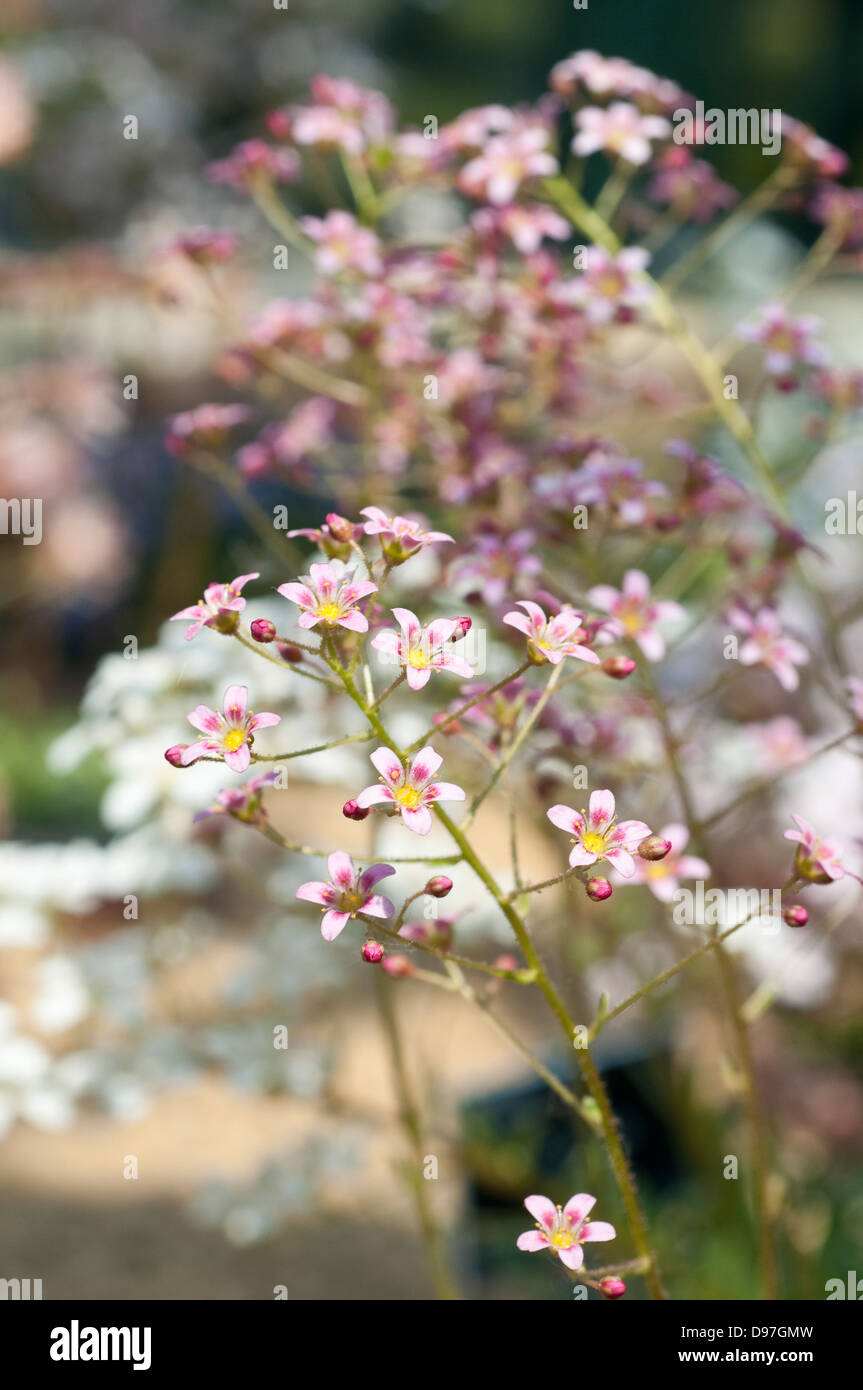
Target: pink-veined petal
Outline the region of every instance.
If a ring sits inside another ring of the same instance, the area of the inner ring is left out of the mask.
[[[427,790],[435,792],[434,800],[439,801],[462,801],[466,799],[466,794],[464,789],[455,784],[444,782],[436,782]]]
[[[340,616],[336,624],[348,630],[360,633],[366,633],[368,630],[368,622],[365,616],[357,609],[352,609]]]
[[[421,806],[415,809],[402,807],[401,813],[403,822],[407,828],[420,835],[428,834],[432,826],[432,814],[426,806]]]
[[[604,830],[613,820],[615,812],[615,797],[609,789],[596,789],[590,796],[588,810],[588,825],[591,830]]]
[[[394,914],[395,910],[393,903],[389,899],[384,896],[378,895],[373,895],[364,903],[361,910],[367,914],[378,918],[385,919],[391,918]]]
[[[248,688],[243,685],[230,685],[225,692],[223,706],[224,717],[234,728],[244,724],[246,718],[248,703]]]
[[[585,1193],[576,1193],[568,1200],[563,1209],[571,1225],[580,1225],[589,1215],[596,1203],[596,1199],[593,1195]]]
[[[443,761],[443,757],[430,746],[424,746],[415,756],[407,780],[408,784],[414,786],[421,786],[431,779],[440,767]]]
[[[569,856],[569,863],[571,867],[587,866],[597,862],[597,855],[589,851],[581,844],[578,843],[573,846]]]
[[[557,827],[571,834],[578,835],[583,834],[585,827],[584,819],[581,814],[568,806],[561,804],[557,804],[546,810],[547,818]]]
[[[387,783],[394,785],[400,785],[403,779],[404,771],[401,763],[392,750],[381,746],[370,754],[370,760],[378,771],[384,778]]]
[[[331,881],[343,889],[348,889],[352,887],[354,879],[354,866],[350,855],[343,851],[335,851],[328,856],[327,863]]]
[[[384,863],[376,863],[367,868],[360,877],[358,886],[362,892],[370,892],[377,883],[384,878],[396,873],[394,866]]]
[[[430,667],[422,668],[418,668],[408,664],[405,669],[406,673],[406,680],[408,685],[411,690],[416,691],[423,689],[430,679],[432,673]]]
[[[321,923],[321,933],[324,939],[329,942],[333,941],[341,932],[349,919],[350,914],[331,910],[324,914]]]
[[[553,1225],[556,1214],[556,1207],[546,1196],[539,1194],[530,1194],[524,1201],[524,1205],[532,1217],[542,1225],[549,1228]]]
[[[557,1252],[562,1263],[568,1268],[572,1270],[578,1270],[582,1265],[584,1261],[584,1254],[581,1244],[577,1243],[568,1249],[559,1249]]]
[[[535,1230],[522,1233],[518,1236],[516,1244],[519,1250],[526,1252],[536,1252],[544,1249],[548,1247],[548,1239],[541,1231]]]
[[[222,726],[223,721],[219,713],[206,705],[200,704],[187,715],[188,722],[202,733],[218,733]]]
[[[635,863],[632,856],[626,848],[620,847],[607,851],[604,857],[624,878],[632,877],[635,871]]]
[[[520,631],[526,636],[531,636],[534,632],[528,619],[525,615],[512,611],[504,615],[502,621],[506,624],[512,626]]]
[[[300,900],[304,900],[327,906],[335,900],[335,891],[330,883],[322,881],[310,881],[300,886],[296,891],[295,897]]]
[[[237,773],[245,772],[249,767],[251,759],[250,750],[247,743],[243,743],[239,748],[230,750],[223,750],[223,757],[226,765],[233,771]]]
[[[250,720],[248,726],[249,732],[254,732],[256,729],[277,726],[281,721],[281,716],[271,712],[262,712],[253,716]]]
[[[580,1237],[581,1242],[602,1241],[608,1241],[616,1238],[616,1230],[612,1224],[602,1221],[595,1222],[589,1221],[582,1231]]]
[[[366,809],[373,805],[385,802],[394,802],[395,798],[392,790],[387,786],[377,783],[364,789],[357,794],[356,801],[361,808]]]

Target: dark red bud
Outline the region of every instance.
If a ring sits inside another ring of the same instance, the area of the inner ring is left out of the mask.
[[[294,644],[285,642],[278,644],[277,650],[282,659],[293,664],[298,664],[303,661],[304,655],[302,649]]]
[[[594,901],[598,902],[606,900],[611,896],[613,891],[611,883],[607,879],[600,877],[592,877],[585,882],[585,890],[589,898]]]
[[[636,661],[629,657],[621,655],[617,655],[608,658],[603,661],[600,668],[607,675],[617,680],[626,679],[635,670],[637,665]]]
[[[257,641],[263,643],[271,643],[275,638],[277,629],[274,623],[267,619],[256,619],[251,622],[250,627],[251,636]]]
[[[349,799],[344,804],[342,809],[344,817],[356,821],[363,821],[371,814],[369,809],[360,807],[355,799]]]
[[[182,756],[189,745],[178,744],[170,747],[165,751],[164,757],[172,766],[179,767],[183,765],[182,760]]]
[[[362,959],[368,963],[379,963],[383,959],[384,953],[384,948],[379,942],[372,940],[367,940],[363,945],[361,951]]]

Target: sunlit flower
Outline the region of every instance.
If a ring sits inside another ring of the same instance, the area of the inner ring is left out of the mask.
[[[325,940],[332,941],[340,934],[347,922],[361,911],[376,918],[387,919],[394,915],[394,904],[387,898],[373,892],[375,885],[382,879],[395,873],[394,866],[377,862],[364,871],[355,869],[351,856],[344,852],[338,851],[329,855],[327,862],[330,881],[310,881],[303,884],[296,890],[296,898],[321,904],[325,910],[321,924],[321,931]]]
[[[628,570],[624,575],[621,592],[608,585],[596,586],[588,591],[587,597],[593,605],[611,616],[604,630],[610,637],[633,639],[649,661],[659,661],[665,656],[665,641],[655,625],[663,620],[684,618],[685,610],[673,600],[651,600],[649,578],[640,570]]]
[[[407,769],[390,749],[380,747],[369,756],[381,775],[379,783],[364,789],[356,797],[357,804],[363,808],[387,802],[400,812],[404,825],[421,835],[427,834],[433,825],[429,807],[440,801],[461,801],[465,799],[465,790],[454,784],[434,781],[435,774],[444,760],[432,747],[426,746],[417,753]]]
[[[443,542],[454,542],[454,538],[447,533],[425,530],[420,520],[397,515],[389,515],[377,506],[367,506],[359,512],[366,520],[364,528],[366,534],[380,536],[385,557],[395,560],[404,559],[428,545]]]
[[[636,854],[632,859],[634,872],[629,878],[630,883],[645,884],[659,901],[668,902],[672,900],[677,889],[679,879],[707,880],[712,872],[710,866],[703,858],[683,853],[691,835],[688,828],[682,824],[672,823],[660,829],[657,834],[660,838],[670,842],[672,847],[668,854],[656,861],[647,860]]]
[[[578,1270],[584,1263],[584,1253],[582,1247],[584,1243],[609,1241],[616,1237],[615,1228],[609,1223],[591,1221],[589,1215],[597,1199],[590,1194],[580,1193],[571,1197],[564,1207],[556,1206],[544,1195],[530,1195],[525,1200],[524,1205],[535,1221],[536,1229],[522,1233],[517,1240],[517,1246],[520,1251],[532,1252],[547,1249],[557,1256],[570,1270]]]
[[[337,560],[329,562],[311,564],[309,576],[301,576],[300,582],[290,582],[278,586],[278,592],[303,609],[297,624],[304,629],[311,629],[321,622],[326,629],[338,626],[364,634],[368,629],[368,621],[355,605],[363,598],[377,591],[377,585],[370,581],[357,581],[353,570],[345,567]]]
[[[524,613],[510,611],[503,616],[503,622],[524,633],[528,640],[528,654],[538,664],[548,662],[557,666],[566,656],[595,664],[599,664],[600,658],[588,647],[582,644],[582,640],[587,634],[583,624],[584,615],[565,604],[556,615],[549,618],[537,603],[527,600],[516,600],[518,606],[524,609]]]
[[[247,769],[251,760],[250,748],[257,729],[278,725],[281,721],[280,716],[270,712],[255,714],[247,708],[248,690],[246,686],[234,685],[226,689],[222,713],[202,704],[197,706],[188,716],[189,723],[201,733],[198,741],[184,749],[180,760],[185,767],[202,756],[222,758],[230,769],[241,774]]]
[[[354,216],[342,210],[332,210],[325,218],[303,217],[300,224],[305,232],[316,244],[314,259],[315,266],[323,274],[337,274],[342,271],[351,270],[370,276],[380,275],[382,268],[379,239],[373,231],[360,225]]]
[[[194,619],[184,634],[186,640],[192,640],[204,626],[213,628],[225,634],[234,632],[239,622],[239,614],[246,606],[246,600],[241,594],[241,590],[249,581],[260,577],[258,571],[236,577],[231,583],[224,584],[215,582],[208,585],[198,603],[183,609],[172,615],[171,621],[183,619]]]
[[[613,865],[622,876],[630,879],[635,871],[633,853],[641,841],[651,834],[649,826],[642,821],[632,820],[617,822],[615,818],[615,799],[610,790],[596,790],[590,795],[588,812],[578,812],[565,805],[557,804],[547,811],[548,818],[553,824],[575,836],[569,859],[570,867],[590,865],[604,859]]]
[[[463,192],[498,206],[510,203],[523,183],[530,178],[554,175],[558,169],[557,159],[548,151],[549,133],[543,125],[530,125],[521,129],[490,137],[480,155],[466,164],[459,175],[458,184]]]
[[[809,662],[809,653],[803,645],[785,633],[775,610],[765,607],[752,614],[738,605],[729,612],[729,621],[736,630],[745,635],[746,640],[739,647],[739,661],[746,666],[763,664],[775,674],[783,688],[789,691],[795,690],[799,684],[799,675],[796,668]]]
[[[412,690],[420,690],[427,684],[432,672],[447,672],[465,679],[474,677],[474,669],[454,650],[453,641],[463,634],[457,620],[439,619],[426,626],[422,625],[414,613],[404,608],[394,608],[392,612],[400,626],[401,633],[389,628],[378,632],[371,642],[372,647],[388,656],[394,657],[405,670],[407,682]]]
[[[651,141],[665,139],[671,134],[671,124],[663,116],[644,115],[631,103],[618,101],[611,104],[607,109],[591,106],[583,108],[576,113],[575,120],[577,131],[572,141],[572,151],[581,158],[600,150],[616,155],[631,165],[641,165],[648,162],[652,154]]]

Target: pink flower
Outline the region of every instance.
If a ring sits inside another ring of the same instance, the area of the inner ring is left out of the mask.
[[[584,615],[565,604],[552,618],[547,618],[543,609],[533,601],[517,600],[517,605],[525,610],[524,614],[513,611],[504,614],[503,622],[524,633],[528,640],[528,654],[538,665],[547,662],[557,665],[567,656],[595,664],[599,664],[600,658],[588,646],[581,645],[581,640],[587,635],[582,623]]]
[[[236,819],[249,824],[257,824],[267,820],[266,813],[263,809],[261,795],[264,788],[278,782],[280,778],[280,772],[275,770],[251,779],[242,786],[218,791],[214,805],[197,813],[193,820],[197,822],[214,815],[229,815]]]
[[[327,862],[330,881],[310,881],[297,888],[295,898],[321,904],[325,909],[321,924],[321,931],[325,940],[332,941],[339,935],[350,918],[355,918],[359,911],[374,917],[384,919],[392,917],[395,909],[389,898],[372,893],[375,885],[382,879],[395,873],[394,867],[384,863],[376,863],[364,871],[355,869],[351,856],[344,852],[337,851],[329,855]]]
[[[370,759],[381,775],[378,784],[365,788],[355,798],[361,808],[387,802],[400,810],[403,822],[408,828],[421,835],[427,834],[431,829],[432,819],[429,807],[439,801],[461,801],[465,799],[465,791],[456,785],[432,780],[444,760],[431,746],[426,746],[417,753],[408,769],[404,768],[401,762],[391,750],[381,747],[370,755]]]
[[[789,830],[783,833],[786,840],[798,843],[797,860],[798,867],[805,876],[813,881],[833,881],[843,878],[849,871],[841,864],[839,848],[835,844],[822,840],[810,824],[797,814],[791,815],[799,830]]]
[[[803,645],[783,632],[780,620],[775,610],[765,607],[752,614],[738,605],[729,612],[729,620],[732,626],[747,637],[739,649],[739,661],[746,666],[762,664],[771,669],[785,690],[792,691],[799,686],[799,675],[795,667],[809,663],[809,654]]]
[[[228,405],[205,403],[190,411],[179,414],[171,418],[165,441],[167,447],[173,454],[184,455],[195,447],[206,449],[217,449],[224,443],[231,428],[247,420],[250,413],[248,408],[240,405]]]
[[[419,520],[398,515],[389,515],[377,506],[368,506],[361,510],[360,515],[366,518],[364,529],[368,535],[380,535],[382,547],[387,558],[397,560],[407,558],[426,546],[434,543],[449,542],[454,543],[454,538],[447,533],[425,530]]]
[[[638,884],[645,884],[659,901],[668,902],[673,899],[680,878],[702,880],[707,879],[711,873],[710,865],[701,858],[683,853],[689,839],[689,830],[685,825],[673,823],[664,827],[657,832],[660,838],[670,841],[673,849],[660,861],[648,861],[635,854],[633,860],[634,872],[628,881]]]
[[[589,590],[587,596],[591,603],[612,617],[604,630],[614,638],[629,638],[635,641],[647,659],[654,662],[662,659],[665,654],[665,641],[654,625],[664,620],[684,618],[686,612],[675,601],[651,600],[649,578],[640,570],[628,570],[624,575],[621,592],[608,585],[599,585]]]
[[[611,863],[623,877],[631,878],[636,870],[632,854],[640,842],[652,833],[644,821],[632,820],[615,823],[615,799],[610,790],[596,790],[590,795],[588,812],[578,812],[567,806],[559,804],[547,810],[547,816],[553,824],[575,836],[569,862],[571,867],[590,865],[604,859]]]
[[[256,715],[247,708],[248,690],[246,686],[234,685],[226,689],[222,713],[200,704],[188,716],[189,723],[201,733],[198,742],[185,749],[181,761],[184,767],[203,756],[212,755],[222,758],[230,769],[241,774],[247,769],[251,761],[250,749],[256,729],[278,725],[281,721],[280,716],[267,712]]]
[[[246,599],[241,596],[241,591],[247,582],[260,577],[258,571],[236,577],[230,584],[210,583],[198,603],[177,612],[170,620],[194,619],[184,634],[186,640],[192,640],[203,627],[210,627],[228,635],[236,629],[239,619],[239,613],[246,607]]]
[[[643,273],[650,258],[648,252],[640,247],[628,247],[615,256],[596,246],[591,246],[587,251],[585,268],[580,275],[564,281],[552,290],[555,301],[582,308],[591,322],[605,323],[622,310],[629,312],[644,304],[650,297],[651,291]]]
[[[239,143],[227,157],[209,164],[207,173],[211,180],[228,184],[238,189],[244,189],[259,176],[282,182],[296,181],[301,171],[301,161],[294,151],[274,148],[258,138]]]
[[[577,131],[572,141],[572,152],[582,157],[602,149],[619,157],[632,165],[642,165],[650,160],[652,153],[651,141],[665,139],[671,134],[671,124],[663,116],[645,115],[628,102],[616,101],[606,109],[593,106],[586,107],[577,112],[575,119]]]
[[[302,629],[312,629],[320,622],[327,628],[338,626],[364,634],[368,629],[368,621],[355,605],[363,598],[378,590],[372,581],[356,581],[353,570],[346,567],[337,559],[326,563],[311,564],[309,576],[301,576],[300,582],[291,582],[278,586],[278,592],[300,607],[303,611],[297,622]]]
[[[531,125],[489,138],[481,154],[464,166],[458,178],[459,189],[471,196],[498,206],[511,203],[523,182],[529,178],[555,175],[558,169],[557,159],[548,151],[549,133],[544,125]]]
[[[544,1195],[530,1195],[525,1200],[524,1205],[535,1221],[536,1229],[522,1233],[517,1240],[517,1246],[520,1251],[533,1252],[549,1248],[570,1270],[578,1270],[584,1262],[583,1243],[613,1240],[616,1236],[615,1228],[607,1222],[592,1222],[588,1217],[597,1199],[590,1194],[580,1193],[571,1197],[564,1207],[556,1206]]]
[[[534,551],[537,536],[534,531],[527,529],[500,535],[493,532],[480,533],[475,539],[469,552],[455,560],[450,568],[450,580],[463,592],[469,594],[476,593],[487,606],[494,607],[503,600],[514,584],[524,579],[533,579],[542,571],[542,561]]]
[[[506,236],[523,255],[531,255],[538,251],[545,237],[564,242],[571,236],[571,225],[548,205],[531,203],[523,205],[513,204],[500,208],[481,207],[471,218],[471,224],[481,237]]]
[[[462,633],[457,620],[439,619],[424,627],[412,611],[395,607],[392,612],[400,626],[401,634],[392,629],[383,629],[372,639],[371,646],[388,656],[393,656],[405,670],[407,682],[411,689],[417,691],[426,685],[433,671],[447,671],[464,679],[471,679],[475,674],[473,668],[453,650],[453,640]]]
[[[345,270],[351,270],[367,276],[378,276],[382,270],[379,239],[374,232],[359,225],[355,217],[345,211],[333,210],[325,218],[305,217],[301,220],[301,227],[317,245],[314,260],[316,268],[323,274],[336,274]]]
[[[655,173],[647,191],[649,198],[661,206],[670,206],[678,216],[700,223],[708,222],[717,211],[733,206],[738,199],[735,189],[721,180],[710,163],[693,156],[690,150],[677,146],[663,151],[657,158],[654,165]]]
[[[824,363],[826,355],[822,347],[813,341],[814,334],[821,328],[821,321],[814,316],[804,315],[794,318],[781,304],[773,303],[761,307],[757,320],[740,325],[736,331],[740,339],[761,344],[765,348],[764,368],[773,377],[788,378],[798,366],[819,366]]]

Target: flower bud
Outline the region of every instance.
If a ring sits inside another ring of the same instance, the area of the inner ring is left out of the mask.
[[[495,969],[503,971],[516,971],[519,967],[519,963],[515,956],[508,954],[503,954],[495,959],[493,963]]]
[[[436,898],[444,898],[450,893],[453,887],[453,883],[451,879],[444,874],[434,876],[428,880],[425,886],[424,892]]]
[[[461,616],[456,619],[457,628],[451,640],[455,642],[463,638],[472,627],[473,623],[471,618],[467,616]]]
[[[355,799],[350,799],[344,803],[342,810],[344,816],[349,819],[356,821],[362,821],[366,819],[370,813],[369,809],[360,807]]]
[[[600,669],[609,676],[617,680],[622,680],[628,677],[637,667],[636,661],[629,657],[622,655],[615,655],[604,660],[601,664]]]
[[[380,943],[374,940],[367,940],[363,945],[361,949],[362,959],[368,963],[378,963],[382,961],[384,954],[384,948]]]
[[[277,650],[282,659],[293,664],[297,664],[303,661],[304,654],[301,648],[291,643],[278,643]]]
[[[326,514],[326,524],[330,534],[336,541],[347,544],[352,541],[354,533],[354,526],[349,520],[334,512]]]
[[[605,1276],[600,1281],[600,1288],[605,1297],[615,1299],[624,1295],[626,1291],[626,1285],[623,1280],[616,1276]]]
[[[650,835],[640,842],[637,848],[638,856],[648,861],[659,861],[666,857],[673,847],[670,841],[658,835]]]
[[[382,968],[389,974],[394,977],[405,977],[414,974],[414,967],[412,962],[407,956],[401,955],[391,955],[385,957],[381,962]]]
[[[594,901],[598,902],[606,900],[611,896],[613,891],[611,883],[606,879],[602,877],[592,877],[585,882],[585,890],[589,898]]]
[[[783,913],[783,919],[788,926],[793,928],[802,927],[807,924],[809,916],[808,911],[804,906],[798,904],[794,904],[787,907]]]
[[[182,766],[182,755],[190,745],[181,744],[170,746],[165,752],[164,757],[172,766],[177,767]]]
[[[276,635],[276,626],[272,621],[265,619],[256,619],[251,622],[250,627],[251,636],[257,641],[263,643],[268,643],[273,641]]]

